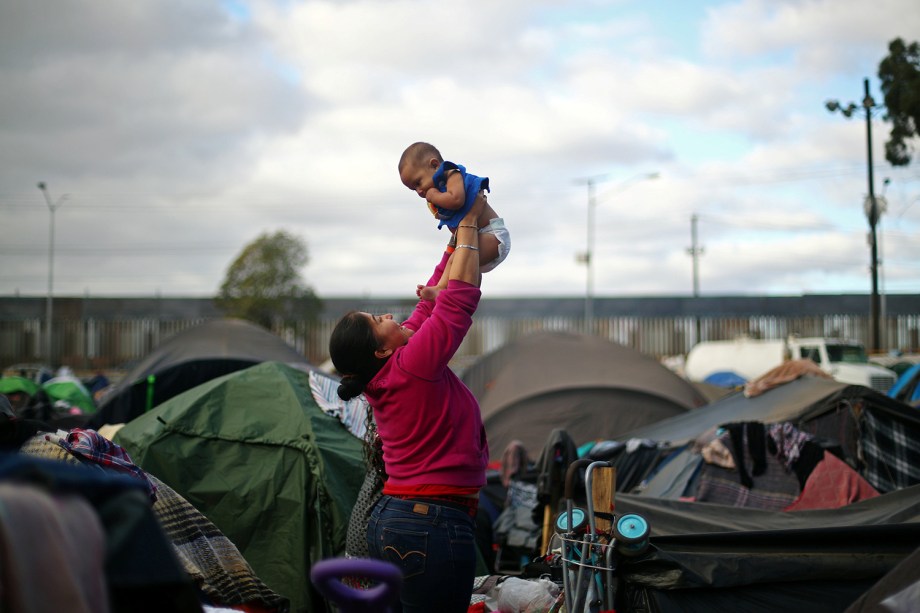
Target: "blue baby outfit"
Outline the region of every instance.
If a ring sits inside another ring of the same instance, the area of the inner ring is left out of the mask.
[[[467,173],[465,167],[448,161],[443,161],[433,175],[434,186],[442,193],[446,191],[446,174],[450,169],[459,171],[464,181],[465,193],[465,202],[462,208],[457,211],[436,207],[439,217],[439,230],[445,225],[452,229],[457,227],[470,208],[481,190],[489,191],[489,178],[481,177]]]

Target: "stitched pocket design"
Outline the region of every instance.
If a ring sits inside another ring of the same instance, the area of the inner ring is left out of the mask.
[[[383,532],[382,553],[384,559],[398,566],[402,571],[404,579],[423,574],[426,569],[428,536],[426,532],[411,531],[392,528],[385,528]]]

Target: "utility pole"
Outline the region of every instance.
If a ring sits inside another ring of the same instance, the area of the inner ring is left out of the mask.
[[[593,334],[594,313],[593,308],[593,250],[595,231],[596,189],[596,183],[608,175],[604,174],[586,178],[582,180],[587,186],[588,199],[587,206],[587,217],[586,250],[584,257],[586,268],[586,289],[584,309],[585,330],[586,334]]]
[[[55,211],[68,196],[67,193],[63,195],[54,202],[49,195],[45,182],[40,182],[36,185],[41,191],[46,201],[50,213],[49,236],[48,277],[48,285],[46,303],[46,315],[45,358],[48,362],[48,366],[53,368],[52,344],[53,296],[53,278],[54,256],[55,232]]]
[[[586,277],[586,288],[584,309],[585,333],[590,335],[594,334],[594,316],[593,293],[594,278],[593,265],[593,257],[595,226],[595,212],[597,204],[596,197],[596,183],[608,177],[610,173],[606,173],[577,179],[577,183],[587,185],[588,199],[586,249],[585,253],[576,255],[576,260],[585,263],[587,268]],[[658,172],[638,174],[620,183],[615,191],[619,192],[638,181],[655,179],[659,176]]]
[[[698,215],[694,213],[691,217],[691,247],[687,249],[692,259],[692,265],[693,297],[698,298],[700,293],[699,290],[699,257],[703,254],[704,248],[698,245],[698,234],[697,230],[698,224]],[[692,340],[694,345],[701,341],[701,324],[699,314],[694,314],[694,328],[695,338]]]
[[[869,239],[871,259],[870,267],[871,283],[870,314],[870,351],[875,352],[881,351],[880,304],[878,277],[878,259],[877,226],[881,213],[874,191],[871,116],[871,112],[875,103],[869,92],[869,78],[864,78],[864,95],[861,105],[851,102],[845,107],[835,100],[827,101],[825,107],[832,112],[840,111],[845,117],[850,118],[860,106],[864,109],[866,126],[868,191],[868,196],[863,204],[870,228]]]
[[[704,252],[704,248],[698,245],[698,235],[697,231],[698,221],[698,215],[694,213],[691,217],[691,247],[687,249],[688,254],[692,257],[693,273],[692,272],[693,290],[693,297],[699,297],[699,258]]]

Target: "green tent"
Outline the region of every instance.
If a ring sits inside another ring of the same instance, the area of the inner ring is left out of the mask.
[[[327,605],[310,585],[309,572],[313,562],[343,554],[348,519],[364,477],[363,443],[347,431],[341,421],[322,412],[312,397],[308,374],[278,362],[266,362],[206,382],[170,399],[125,425],[114,437],[138,465],[173,488],[213,522],[233,542],[261,580],[278,593],[290,599],[292,612],[327,611]]]
[[[97,408],[92,396],[80,380],[75,377],[65,375],[53,378],[43,383],[41,387],[45,391],[52,403],[63,401],[72,407],[76,407],[86,415],[96,413]]]
[[[31,397],[37,393],[38,389],[38,385],[30,379],[19,376],[6,376],[0,378],[0,394],[24,393]]]

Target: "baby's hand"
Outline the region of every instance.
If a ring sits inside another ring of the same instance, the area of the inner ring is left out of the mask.
[[[421,284],[419,284],[418,286],[417,284],[416,294],[420,299],[421,297],[421,293],[425,286]]]

